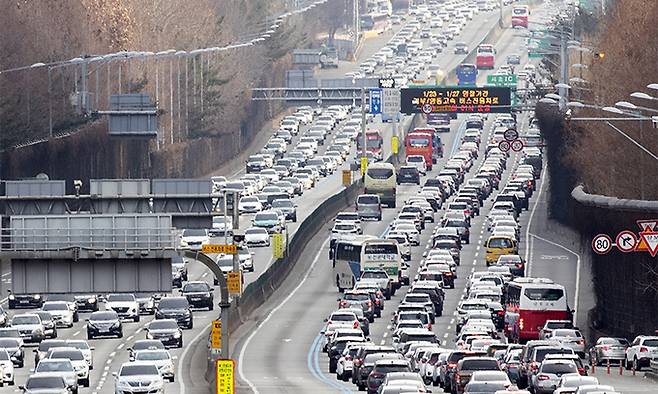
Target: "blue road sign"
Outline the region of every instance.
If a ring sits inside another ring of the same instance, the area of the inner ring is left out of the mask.
[[[381,114],[382,106],[382,89],[369,89],[369,100],[370,104],[369,113],[372,114]]]

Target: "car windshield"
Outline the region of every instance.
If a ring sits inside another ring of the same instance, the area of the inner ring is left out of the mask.
[[[408,145],[412,147],[427,147],[429,144],[429,139],[425,138],[414,138],[412,137],[407,140]]]
[[[255,221],[274,221],[278,220],[278,218],[277,214],[273,213],[260,213],[255,216]]]
[[[477,359],[473,360],[463,360],[462,365],[462,370],[498,370],[498,364],[495,360],[481,359]]]
[[[645,346],[652,347],[658,347],[658,339],[648,339],[643,342],[644,347]]]
[[[116,313],[112,312],[95,312],[90,316],[90,320],[95,321],[107,321],[119,319]]]
[[[367,171],[368,178],[369,177],[373,179],[383,180],[391,178],[393,175],[393,170],[388,168],[369,168]]]
[[[136,353],[135,360],[138,361],[143,361],[162,360],[166,360],[170,359],[170,354],[166,351],[144,351]]]
[[[49,358],[56,359],[68,359],[74,361],[84,360],[82,353],[78,350],[55,350],[50,354]]]
[[[491,248],[511,248],[513,244],[512,240],[508,238],[493,238],[489,240],[488,247]]]
[[[40,351],[44,351],[44,352],[51,348],[56,347],[65,347],[67,346],[66,341],[62,340],[46,340],[48,341],[43,341],[39,344],[38,349]]]
[[[33,376],[29,377],[25,386],[27,390],[48,389],[66,389],[66,384],[63,378],[58,376]]]
[[[157,367],[154,365],[129,365],[131,364],[122,366],[119,376],[124,376],[147,375],[158,375],[159,373]]]
[[[363,196],[359,196],[357,200],[357,204],[379,204],[379,198],[376,196],[365,196],[361,195]]]
[[[294,207],[294,203],[292,201],[288,200],[278,199],[280,200],[274,200],[272,204],[272,207],[275,208],[285,208]]]
[[[12,325],[32,325],[39,324],[40,322],[40,318],[36,315],[32,315],[28,316],[14,316],[14,317],[11,322]]]
[[[349,322],[354,321],[354,316],[351,314],[333,314],[330,320],[334,322],[339,321],[347,321]]]
[[[135,342],[135,343],[132,348],[135,351],[149,349],[164,349],[164,346],[161,341],[157,340],[142,340]]]
[[[573,373],[577,373],[578,369],[574,363],[546,363],[542,365],[541,372],[545,373],[558,374]]]
[[[79,341],[67,341],[66,344],[68,346],[76,348],[82,350],[86,350],[90,349],[90,348],[87,342],[83,340]]]
[[[266,229],[256,228],[250,228],[245,231],[245,234],[255,235],[259,234],[263,235],[268,234]]]
[[[372,278],[377,279],[388,279],[388,275],[386,272],[380,271],[367,271],[363,272],[362,277],[364,279]]]
[[[559,300],[563,297],[564,293],[563,289],[555,288],[528,288],[524,290],[524,295],[529,299],[535,301],[555,301]],[[656,340],[657,345],[658,344],[658,340]]]
[[[171,321],[165,320],[154,320],[148,325],[149,330],[157,330],[174,329],[178,329],[178,326],[176,322],[172,320]]]
[[[134,295],[130,294],[112,294],[107,297],[107,301],[110,302],[131,302],[135,301],[135,299]]]
[[[187,283],[183,288],[183,292],[205,292],[209,291],[208,289],[208,285],[205,283]]]
[[[0,348],[14,348],[18,347],[19,344],[19,340],[15,338],[0,338]]]
[[[207,235],[206,230],[202,229],[185,229],[183,232],[182,236],[185,237],[203,237]]]
[[[170,297],[168,298],[164,298],[160,301],[159,305],[159,309],[187,309],[189,306],[187,299],[183,297]]]
[[[503,382],[498,382],[492,381],[494,382],[472,382],[467,384],[465,388],[465,393],[489,394],[489,393],[493,394],[500,390],[507,390],[507,384]]]
[[[334,225],[334,230],[345,231],[347,231],[356,230],[356,226],[354,224],[348,223],[338,223]]]
[[[43,311],[60,310],[68,310],[68,306],[64,303],[45,303],[42,307]]]
[[[47,372],[54,372],[73,371],[73,367],[70,361],[49,361],[45,360],[38,363],[37,367],[35,371],[40,373]]]

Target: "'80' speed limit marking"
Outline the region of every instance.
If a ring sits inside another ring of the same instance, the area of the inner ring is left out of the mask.
[[[613,246],[613,242],[610,236],[606,234],[597,234],[592,240],[592,248],[595,253],[602,255],[604,255],[610,252]]]

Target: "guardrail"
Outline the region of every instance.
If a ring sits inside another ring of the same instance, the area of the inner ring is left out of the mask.
[[[173,228],[89,228],[76,229],[72,228],[57,229],[39,228],[20,228],[3,229],[2,237],[0,241],[0,251],[56,251],[67,250],[75,247],[96,250],[175,250],[178,235]]]

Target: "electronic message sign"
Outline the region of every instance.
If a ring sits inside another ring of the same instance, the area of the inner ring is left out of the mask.
[[[434,113],[501,113],[510,112],[511,106],[511,89],[506,87],[425,87],[423,88],[409,88],[401,89],[401,112],[406,114],[423,113],[427,114]]]

